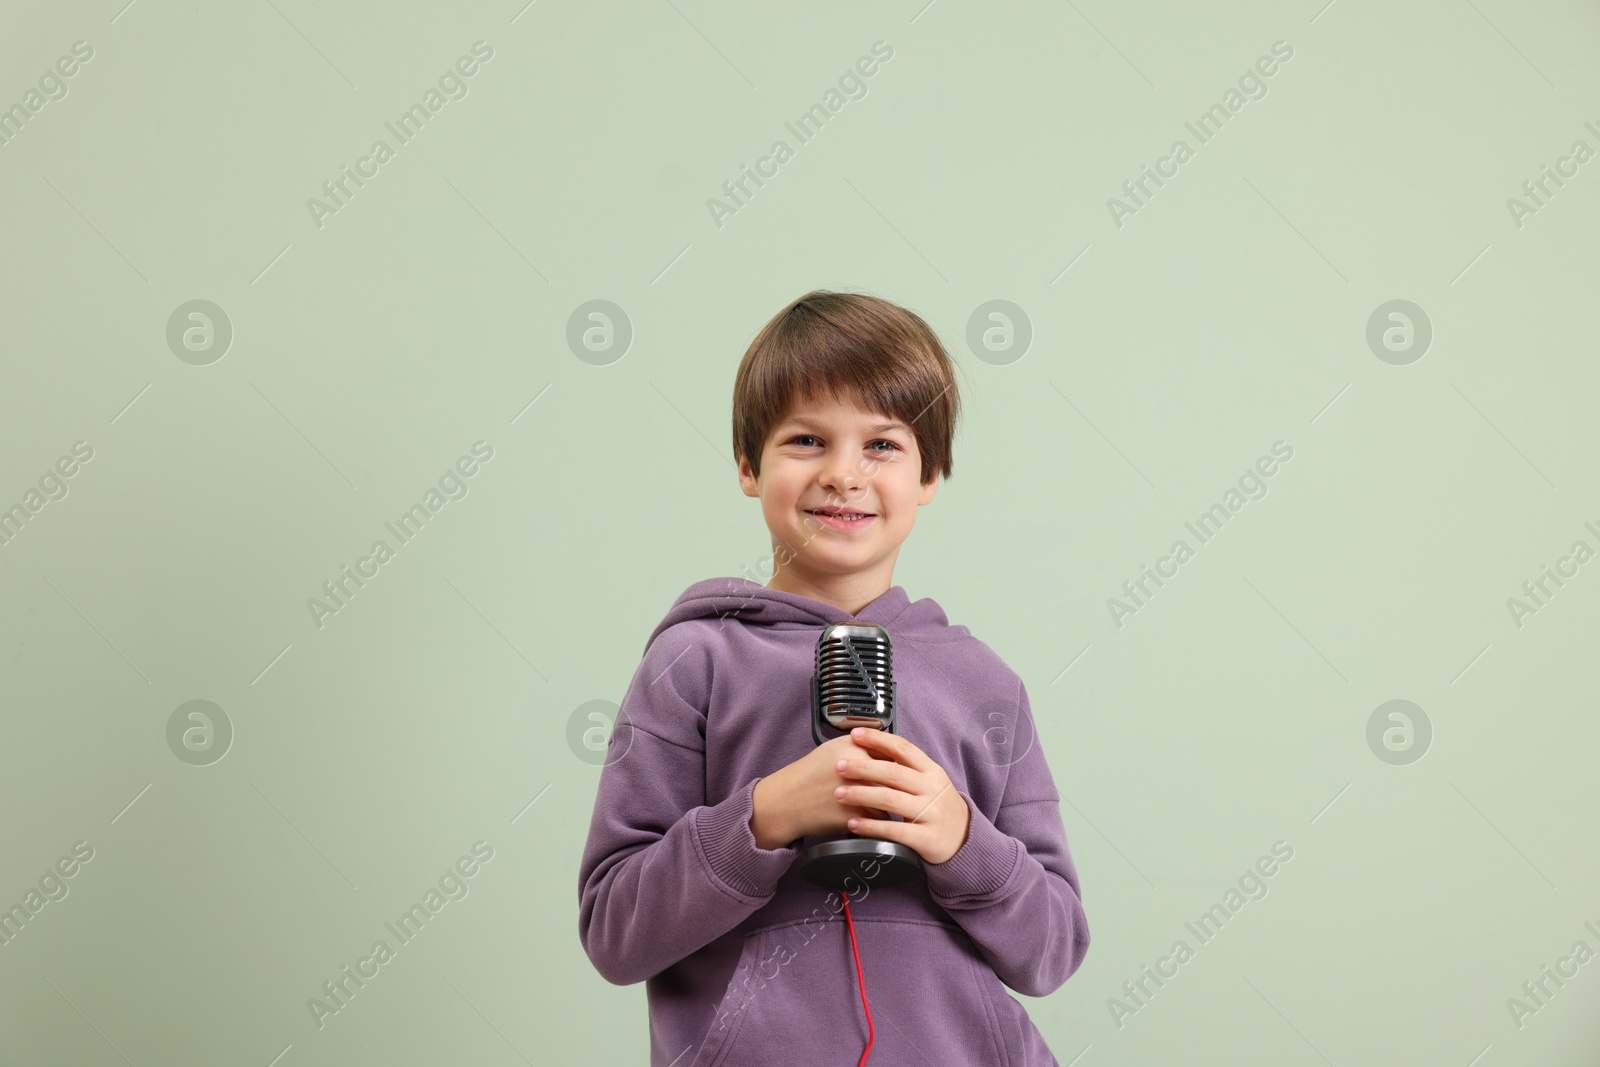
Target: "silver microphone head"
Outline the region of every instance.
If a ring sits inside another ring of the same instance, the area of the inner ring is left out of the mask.
[[[822,717],[837,730],[845,732],[856,726],[894,730],[895,686],[893,678],[890,635],[884,627],[869,623],[834,623],[823,629],[816,651],[816,697]]]

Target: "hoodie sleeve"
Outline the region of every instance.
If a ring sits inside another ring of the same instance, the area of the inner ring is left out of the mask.
[[[1014,743],[1029,746],[1011,767],[994,820],[989,819],[965,791],[960,791],[971,811],[968,838],[961,848],[943,864],[923,864],[930,894],[970,936],[999,978],[1009,987],[1027,996],[1044,997],[1059,988],[1082,965],[1091,938],[1059,808],[1059,795],[1038,739],[1026,691],[1019,677]]]
[[[657,974],[732,929],[773,897],[777,882],[799,854],[797,845],[769,850],[758,848],[750,827],[755,777],[715,804],[705,802],[704,705],[710,690],[710,664],[706,649],[695,645],[691,627],[666,629],[646,651],[630,685],[610,737],[579,873],[579,936],[588,957],[602,976],[618,986],[636,983]]]

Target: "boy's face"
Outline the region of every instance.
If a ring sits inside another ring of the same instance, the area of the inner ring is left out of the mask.
[[[741,457],[738,476],[745,495],[761,498],[764,518],[774,540],[777,568],[771,586],[816,597],[820,592],[845,599],[869,590],[873,593],[889,588],[899,548],[913,527],[918,506],[932,501],[938,482],[937,473],[927,485],[920,484],[921,458],[912,429],[898,420],[862,409],[852,401],[806,398],[798,402],[770,434],[762,449],[760,478],[753,476],[749,462]],[[820,508],[864,513],[870,517],[845,527],[810,513]]]

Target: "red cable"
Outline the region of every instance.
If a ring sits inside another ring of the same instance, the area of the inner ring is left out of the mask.
[[[863,1006],[869,1029],[869,1038],[857,1067],[864,1067],[874,1039],[873,1025],[865,991],[859,955],[857,948],[852,916],[850,911],[847,892],[840,890],[850,935],[852,951],[854,955]]]

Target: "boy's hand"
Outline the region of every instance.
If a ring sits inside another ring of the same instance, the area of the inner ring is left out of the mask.
[[[856,745],[850,735],[842,735],[817,746],[804,756],[757,781],[754,793],[750,826],[759,848],[772,849],[784,846],[802,837],[844,835],[848,818],[859,816],[884,816],[886,812],[864,806],[841,804],[833,794],[839,779],[834,767],[840,758],[872,761],[872,753]]]
[[[906,738],[880,729],[855,728],[849,738],[874,758],[837,760],[835,765],[838,775],[846,780],[833,794],[840,803],[876,807],[906,820],[851,818],[846,825],[855,834],[897,842],[912,848],[928,863],[940,864],[953,857],[966,841],[970,824],[970,809],[942,768]]]

